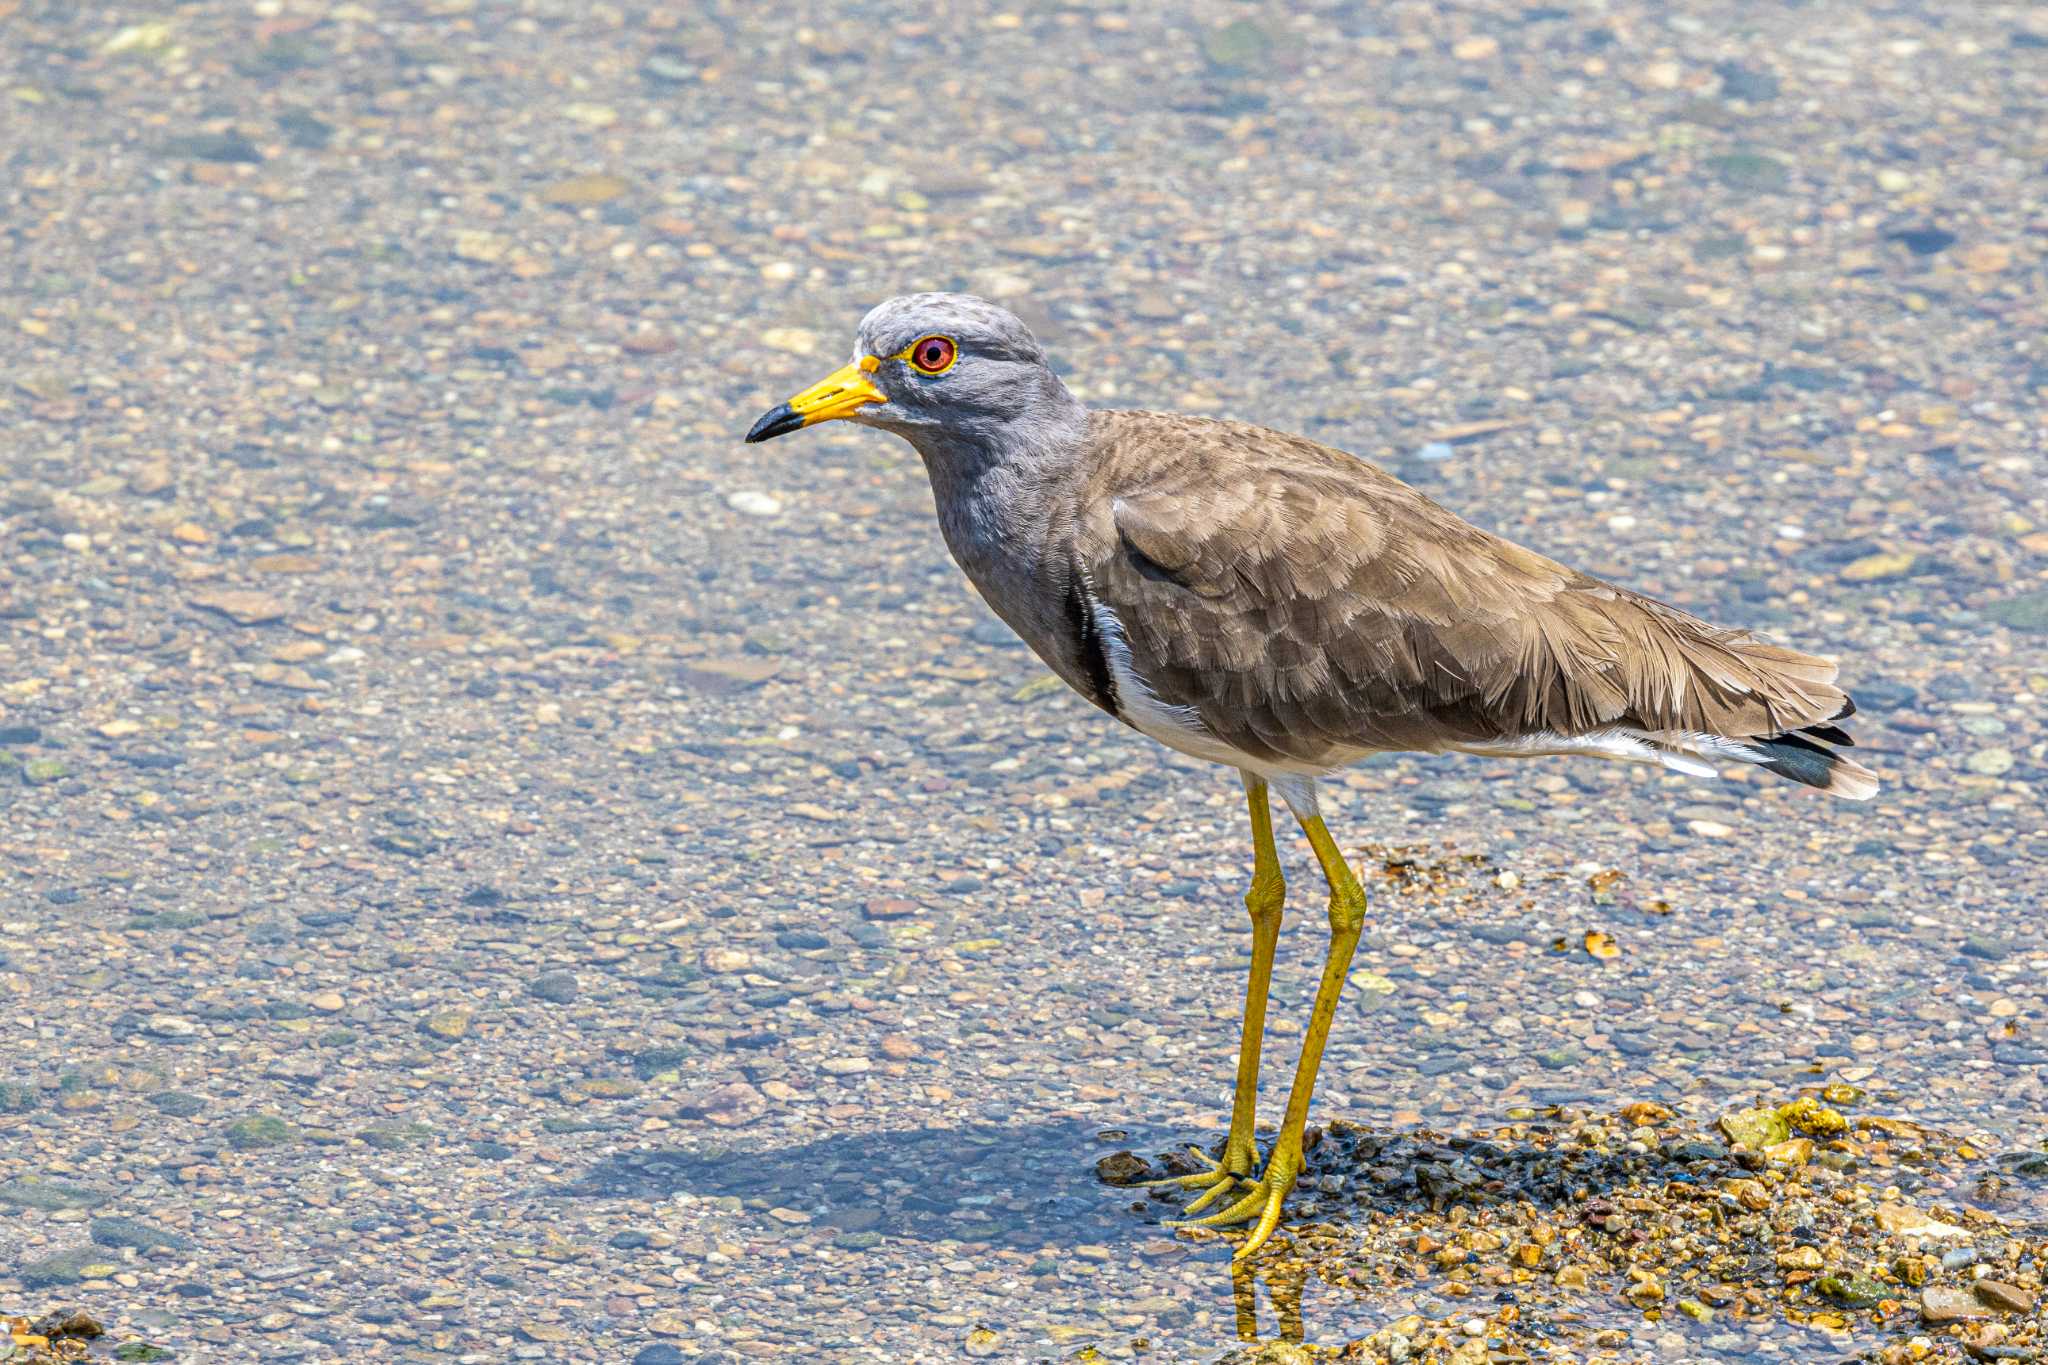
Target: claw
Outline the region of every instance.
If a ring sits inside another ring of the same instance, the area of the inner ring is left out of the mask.
[[[1284,1198],[1291,1181],[1284,1185],[1276,1184],[1269,1194],[1263,1211],[1257,1224],[1247,1239],[1232,1256],[1232,1265],[1241,1264],[1257,1253],[1267,1242],[1277,1227],[1281,1216]]]
[[[1267,1197],[1265,1180],[1255,1181],[1249,1191],[1240,1199],[1223,1210],[1198,1219],[1168,1221],[1162,1225],[1171,1228],[1190,1228],[1217,1227],[1248,1220],[1257,1216]]]
[[[1236,1174],[1219,1170],[1210,1186],[1193,1200],[1184,1206],[1183,1215],[1194,1215],[1236,1188],[1239,1178]]]
[[[1186,1188],[1206,1187],[1216,1182],[1222,1169],[1222,1163],[1196,1147],[1189,1146],[1188,1155],[1206,1164],[1207,1170],[1187,1175],[1173,1176],[1136,1182],[1138,1188],[1149,1188],[1175,1186]]]
[[[1201,1218],[1169,1221],[1163,1225],[1172,1228],[1214,1228],[1257,1219],[1245,1242],[1233,1253],[1232,1264],[1240,1264],[1254,1255],[1269,1241],[1280,1221],[1286,1195],[1292,1190],[1298,1176],[1299,1158],[1288,1160],[1284,1154],[1277,1159],[1269,1159],[1265,1173],[1235,1202],[1221,1210]],[[1218,1185],[1186,1211],[1192,1213],[1213,1200]]]
[[[1197,1148],[1189,1147],[1189,1155],[1205,1163],[1208,1169],[1200,1172],[1139,1182],[1139,1187],[1175,1187],[1200,1191],[1192,1201],[1184,1206],[1183,1214],[1195,1214],[1234,1189],[1238,1183],[1249,1177],[1247,1172],[1234,1169]]]

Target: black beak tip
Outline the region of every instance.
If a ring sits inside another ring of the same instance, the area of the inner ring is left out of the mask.
[[[789,404],[784,403],[762,415],[749,430],[744,439],[746,443],[759,443],[799,429],[804,425],[804,418],[793,411]]]

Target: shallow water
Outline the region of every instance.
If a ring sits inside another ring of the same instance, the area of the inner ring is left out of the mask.
[[[1370,1219],[1305,1192],[1296,1213],[1354,1230],[1232,1281],[1227,1242],[1170,1236],[1161,1204],[1097,1182],[1098,1158],[1221,1138],[1243,981],[1248,844],[1234,779],[1154,749],[1055,688],[946,560],[916,459],[881,434],[829,427],[744,448],[748,422],[837,363],[864,308],[910,288],[971,288],[1018,309],[1087,402],[1221,413],[1308,433],[1381,463],[1480,523],[1597,574],[1841,659],[1882,796],[1857,807],[1760,779],[1714,783],[1586,763],[1382,759],[1332,783],[1329,816],[1374,900],[1314,1111],[1383,1135],[1497,1128],[1511,1111],[1662,1101],[1694,1123],[1836,1082],[1980,1151],[1916,1195],[1981,1207],[2041,1237],[2042,1185],[2016,1165],[2042,1142],[2048,507],[2042,468],[2044,42],[2034,7],[1804,4],[1043,7],[264,3],[120,17],[0,0],[5,578],[0,578],[0,982],[17,1008],[0,1094],[0,1180],[71,1181],[83,1194],[0,1198],[0,1307],[74,1301],[186,1358],[895,1359],[1215,1358],[1248,1330],[1333,1346],[1453,1304],[1439,1282],[1347,1279]],[[1771,1320],[1706,1330],[1593,1293],[1578,1311],[1629,1334],[1610,1359],[1812,1359],[1897,1339],[1865,1321],[1844,1341]],[[1293,899],[1275,984],[1262,1110],[1277,1115],[1324,942],[1314,864],[1283,839]],[[148,1251],[91,1240],[106,1216],[136,1217],[182,1242]]]

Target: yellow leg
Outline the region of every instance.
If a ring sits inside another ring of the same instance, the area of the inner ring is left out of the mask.
[[[1177,1185],[1204,1191],[1184,1211],[1195,1214],[1230,1191],[1258,1165],[1253,1133],[1260,1058],[1273,961],[1282,918],[1285,888],[1273,835],[1267,782],[1244,773],[1255,855],[1253,878],[1245,899],[1253,923],[1253,952],[1244,1005],[1231,1123],[1222,1157],[1205,1172],[1148,1183]]]
[[[1331,943],[1292,1084],[1281,1130],[1261,1177],[1244,1197],[1228,1208],[1186,1226],[1216,1226],[1258,1218],[1254,1230],[1232,1259],[1239,1262],[1259,1251],[1277,1227],[1284,1199],[1301,1172],[1307,1112],[1323,1052],[1364,919],[1367,899],[1319,815],[1309,815],[1300,821],[1330,887]]]

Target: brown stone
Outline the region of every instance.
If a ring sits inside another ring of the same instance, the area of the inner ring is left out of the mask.
[[[2000,1311],[2019,1314],[2032,1313],[2039,1296],[2024,1287],[1988,1278],[1976,1280],[1973,1287],[1978,1299],[1987,1305]]]
[[[918,908],[915,902],[898,898],[881,898],[867,901],[863,908],[863,917],[869,921],[902,919],[915,914]]]
[[[735,1081],[684,1096],[678,1103],[678,1112],[685,1117],[700,1117],[720,1126],[738,1126],[760,1116],[768,1107],[766,1098],[751,1085],[743,1081]]]
[[[251,590],[220,588],[196,594],[189,599],[193,606],[222,615],[240,625],[253,626],[281,620],[288,609],[283,602],[271,595]]]
[[[760,685],[776,674],[779,665],[777,660],[758,657],[735,657],[731,658],[701,658],[687,661],[680,668],[681,681],[697,690],[714,696],[738,693]]]
[[[1921,1306],[1923,1318],[1930,1326],[1988,1317],[1988,1310],[1976,1301],[1968,1291],[1959,1288],[1931,1286],[1923,1290]]]

